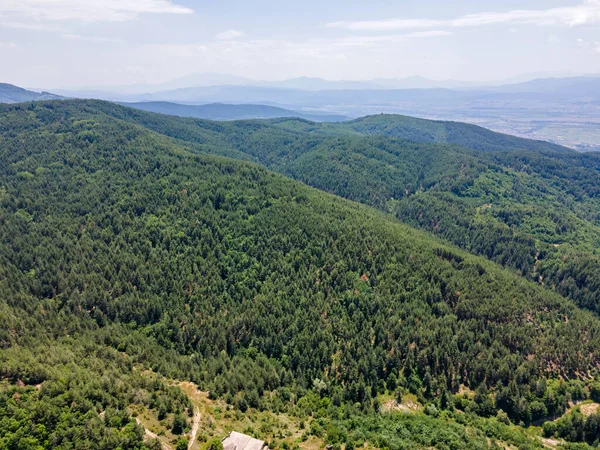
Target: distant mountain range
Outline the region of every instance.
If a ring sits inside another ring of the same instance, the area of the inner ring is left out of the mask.
[[[356,116],[380,112],[412,113],[419,106],[426,106],[428,111],[448,106],[456,110],[464,110],[493,104],[498,108],[498,102],[545,102],[559,100],[571,101],[578,99],[600,101],[600,77],[541,78],[519,83],[496,86],[476,86],[471,83],[450,80],[436,81],[420,77],[413,77],[401,79],[377,79],[369,81],[332,81],[319,78],[302,77],[275,82],[258,81],[230,75],[210,74],[198,74],[158,85],[143,85],[119,87],[109,90],[96,89],[76,90],[57,90],[56,93],[67,97],[100,99],[123,102],[172,102],[193,104],[222,103],[245,104],[265,104],[296,110],[305,108],[326,110]]]
[[[489,89],[499,93],[533,93],[540,94],[585,97],[596,97],[600,96],[600,77],[594,77],[589,76],[585,77],[555,78],[542,78],[520,83],[501,86]]]
[[[510,110],[508,116],[517,109],[538,110],[545,112],[557,102],[561,102],[559,110],[567,104],[575,103],[578,109],[585,105],[580,102],[600,102],[600,77],[544,78],[508,85],[475,87],[456,81],[437,82],[418,77],[401,80],[376,79],[368,82],[358,81],[330,81],[317,78],[302,77],[278,82],[254,82],[248,79],[214,74],[200,77],[190,77],[162,85],[137,87],[138,92],[125,88],[118,92],[95,90],[73,91],[57,91],[61,96],[81,98],[94,98],[122,102],[170,102],[200,105],[215,103],[270,105],[296,111],[306,109],[321,110],[340,115],[356,117],[380,112],[409,114],[451,119],[457,114],[459,120],[500,115],[498,111]],[[174,87],[187,83],[186,87]],[[448,116],[448,111],[452,111],[453,116]],[[213,84],[222,80],[224,84]],[[156,90],[161,87],[165,90]]]
[[[404,88],[390,87],[384,88],[360,82],[329,82],[325,80],[304,78],[285,81],[276,86],[258,85],[230,85],[196,86],[136,95],[124,96],[139,101],[171,101],[193,103],[225,102],[254,103],[275,103],[281,105],[295,105],[315,107],[349,105],[360,107],[371,104],[391,104],[409,101],[435,101],[458,101],[495,100],[499,97],[504,98],[508,94],[519,94],[519,98],[526,98],[530,100],[547,100],[560,96],[565,98],[600,97],[600,77],[577,77],[575,78],[561,78],[539,79],[521,83],[491,87],[464,88],[428,87],[416,87]]]
[[[29,101],[48,100],[59,99],[63,97],[45,92],[36,92],[28,90],[6,83],[0,83],[0,103],[17,103]]]
[[[254,104],[231,104],[215,103],[200,105],[189,105],[170,102],[158,101],[154,102],[117,102],[123,105],[146,111],[184,117],[200,118],[210,120],[272,119],[277,118],[294,117],[317,122],[338,122],[348,120],[350,117],[318,111],[304,112],[291,110],[273,106]],[[65,99],[65,97],[46,92],[37,92],[21,88],[10,84],[0,83],[0,103],[17,103],[33,101]]]
[[[189,75],[168,82],[157,84],[140,84],[124,86],[117,86],[110,88],[91,88],[75,90],[70,89],[54,90],[66,96],[79,97],[97,97],[99,93],[103,93],[102,99],[108,95],[114,96],[150,94],[192,87],[241,86],[312,91],[331,90],[375,90],[398,89],[427,89],[438,88],[457,89],[477,86],[477,83],[451,80],[432,80],[419,76],[396,79],[397,78],[379,78],[365,81],[347,80],[328,80],[316,77],[299,77],[278,81],[262,81],[228,74],[210,73],[202,73]]]
[[[391,78],[379,78],[367,81],[353,81],[349,80],[331,81],[320,78],[300,77],[278,82],[259,83],[258,86],[296,89],[312,91],[331,90],[377,90],[400,89],[428,89],[441,88],[452,89],[470,87],[474,86],[473,83],[451,80],[432,80],[418,76],[399,79]]]
[[[348,120],[347,116],[335,115],[319,112],[309,113],[290,110],[272,106],[248,104],[238,105],[215,103],[203,105],[189,105],[167,102],[139,102],[137,103],[121,103],[122,105],[146,111],[184,117],[198,118],[212,120],[233,120],[256,119],[267,119],[291,117],[300,118],[316,122],[338,122]]]
[[[495,86],[479,86],[457,81],[434,81],[419,77],[400,79],[377,79],[369,81],[331,81],[318,78],[301,77],[277,82],[264,82],[236,76],[216,74],[200,74],[189,76],[160,85],[146,85],[117,88],[112,92],[100,90],[62,91],[54,92],[66,97],[95,98],[117,102],[136,103],[135,108],[176,115],[219,120],[283,117],[295,116],[315,121],[336,121],[380,113],[401,114],[423,118],[473,123],[493,130],[521,137],[549,141],[583,151],[600,151],[600,122],[598,111],[600,104],[600,76],[590,76],[555,78],[541,78],[518,83]],[[0,94],[0,102],[15,102],[59,97],[52,94],[25,91],[13,86],[9,91],[15,91],[9,96]]]

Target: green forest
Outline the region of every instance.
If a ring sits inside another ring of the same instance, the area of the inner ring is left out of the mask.
[[[131,408],[144,407],[167,420],[174,435],[183,435],[194,412],[188,396],[166,380],[191,381],[238,412],[271,411],[307,420],[306,434],[346,450],[365,445],[390,450],[431,447],[445,449],[545,448],[543,438],[577,450],[599,445],[600,415],[572,410],[580,402],[600,402],[600,306],[598,294],[598,156],[577,154],[552,145],[460,129],[437,130],[434,121],[413,125],[406,118],[382,116],[341,124],[315,124],[297,119],[220,123],[155,115],[100,101],[56,101],[0,106],[0,449],[160,449],[160,441],[147,439]],[[383,403],[401,404],[403,398],[413,398],[425,409],[415,416],[386,411]],[[176,448],[188,448],[182,438]]]
[[[192,145],[199,151],[253,161],[319,189],[378,208],[394,215],[404,223],[430,232],[446,241],[519,272],[523,276],[575,301],[581,307],[600,313],[600,261],[598,251],[600,240],[600,154],[581,154],[549,143],[521,139],[496,133],[471,125],[449,122],[436,122],[399,116],[371,116],[351,122],[318,124],[297,119],[219,123],[151,114],[104,105],[102,109],[112,116],[135,123]]]

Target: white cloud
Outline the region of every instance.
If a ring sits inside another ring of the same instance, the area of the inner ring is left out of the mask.
[[[427,51],[434,51],[440,41],[451,35],[451,31],[429,30],[420,30],[406,33],[392,33],[375,36],[354,35],[339,37],[317,37],[305,39],[259,39],[249,37],[237,40],[212,40],[183,43],[145,44],[138,49],[130,62],[148,68],[142,78],[154,82],[169,80],[185,74],[197,72],[235,73],[253,78],[274,80],[302,75],[339,79],[354,78],[371,78],[375,76],[392,77],[416,73],[422,67],[432,72],[421,72],[425,75],[435,76],[439,67],[454,56],[445,53],[435,58],[428,56]],[[412,56],[414,47],[421,49],[417,57]],[[416,41],[426,42],[421,46]],[[156,64],[157,59],[164,63]]]
[[[408,41],[409,40],[423,38],[429,38],[449,36],[453,34],[452,32],[441,30],[433,30],[429,31],[423,31],[397,34],[370,36],[355,36],[331,40],[317,40],[312,42],[321,42],[324,47],[374,47],[380,45],[384,45],[395,44]]]
[[[326,27],[335,28],[342,28],[355,31],[383,31],[406,30],[429,28],[433,28],[444,24],[445,21],[421,19],[394,19],[390,20],[361,21],[353,22],[340,21],[328,23]]]
[[[0,0],[0,18],[17,19],[26,24],[29,19],[34,22],[43,21],[71,21],[92,22],[111,21],[116,22],[132,20],[145,13],[158,14],[189,14],[194,13],[191,9],[174,3],[169,0]]]
[[[447,20],[423,19],[389,19],[369,21],[357,21],[351,22],[341,21],[328,23],[327,26],[333,28],[342,28],[357,31],[378,31],[411,30],[439,28],[456,28],[479,27],[500,24],[543,25],[550,25],[572,27],[576,26],[600,24],[600,0],[587,0],[583,3],[575,6],[552,8],[544,10],[514,10],[507,12],[487,12],[467,15]]]
[[[145,45],[143,53],[148,60],[156,59],[159,54],[161,59],[172,61],[166,65],[173,69],[175,64],[184,63],[195,61],[202,64],[205,70],[213,70],[212,66],[227,66],[243,67],[259,60],[266,64],[299,63],[318,60],[323,61],[331,60],[344,61],[350,61],[366,49],[370,53],[387,52],[395,50],[403,43],[417,39],[428,39],[453,35],[451,31],[429,30],[404,33],[373,36],[353,36],[338,38],[318,38],[296,41],[281,39],[254,39],[238,40],[228,39],[202,43],[172,44],[157,45],[153,44]]]
[[[237,30],[233,29],[217,34],[215,37],[217,40],[228,41],[237,39],[246,35],[245,34],[244,32]]]
[[[577,47],[581,49],[585,49],[587,51],[591,50],[591,51],[600,53],[600,42],[598,41],[593,42],[585,40],[581,38],[577,38],[579,39],[576,39],[576,43]]]
[[[418,38],[439,37],[446,36],[454,34],[453,33],[453,32],[442,30],[433,30],[429,31],[425,31],[408,33],[404,35],[407,38]]]
[[[65,39],[83,41],[93,42],[100,43],[111,43],[122,42],[122,39],[99,36],[87,36],[75,34],[62,34],[61,37]]]
[[[2,16],[0,14],[0,28],[5,28],[22,29],[34,31],[53,31],[57,32],[64,31],[64,29],[56,27],[49,26],[39,23],[34,23],[36,22],[29,23],[18,21],[11,21],[1,20]]]
[[[558,44],[562,42],[562,39],[556,35],[554,34],[550,34],[548,37],[547,42],[550,44]]]
[[[14,42],[10,42],[0,41],[0,48],[16,48],[16,44]]]

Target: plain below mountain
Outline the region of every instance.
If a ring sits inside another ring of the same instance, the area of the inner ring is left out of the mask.
[[[213,120],[234,120],[257,119],[267,119],[289,117],[295,117],[317,122],[340,122],[350,119],[346,116],[323,113],[324,112],[304,112],[289,110],[282,108],[267,105],[247,104],[230,104],[216,103],[201,105],[190,105],[168,102],[140,102],[138,103],[121,103],[122,105],[146,111],[178,116],[183,117],[189,117]]]

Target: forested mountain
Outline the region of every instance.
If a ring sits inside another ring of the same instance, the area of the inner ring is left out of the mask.
[[[231,104],[215,103],[203,105],[189,105],[166,102],[139,102],[137,103],[121,103],[122,105],[151,112],[173,115],[183,117],[191,117],[212,120],[234,120],[257,119],[267,119],[287,117],[294,117],[319,122],[339,122],[349,119],[343,116],[324,113],[308,113],[296,111],[265,105],[259,105],[245,104],[241,105]]]
[[[322,124],[290,119],[220,123],[157,116],[97,102],[98,107],[108,114],[191,144],[199,151],[254,161],[320,189],[391,212],[403,222],[427,230],[473,253],[483,255],[546,287],[574,300],[581,306],[600,313],[600,260],[598,254],[600,241],[599,156],[595,154],[582,154],[548,143],[511,137],[466,124],[430,121],[399,116],[375,116],[339,124]]]
[[[28,90],[6,83],[0,83],[0,103],[16,103],[29,101],[48,100],[60,99],[62,97],[46,92],[36,92]]]
[[[404,116],[395,116],[383,115],[365,117],[348,123],[347,128],[364,135],[377,135],[394,137],[417,142],[429,142],[455,144],[465,147],[483,151],[494,151],[521,150],[566,152],[571,153],[572,151],[560,146],[546,142],[520,138],[504,134],[494,132],[478,126],[459,122],[437,121],[420,119]]]
[[[216,103],[241,104],[268,104],[296,111],[308,110],[354,117],[386,113],[472,123],[507,134],[552,142],[585,152],[600,150],[600,128],[597,122],[597,106],[600,101],[600,77],[541,78],[515,84],[480,86],[450,80],[442,82],[413,77],[401,80],[377,79],[365,82],[345,81],[329,81],[321,79],[301,78],[272,83],[214,74],[192,76],[160,86],[143,85],[115,88],[113,92],[98,90],[72,91],[58,91],[59,94],[74,98],[93,98],[123,102],[168,102],[201,104]]]
[[[251,155],[251,148],[270,148],[256,143],[258,130],[272,130],[273,149],[290,150],[280,146],[280,136],[292,136],[285,122],[222,124],[198,121],[184,122],[191,129],[202,129],[205,136],[170,138],[133,123],[132,117],[158,129],[168,117],[148,114],[101,102],[61,101],[0,107],[0,342],[0,448],[142,448],[142,432],[127,408],[137,404],[171,416],[191,411],[188,399],[157,376],[191,380],[245,412],[248,407],[284,411],[315,420],[310,432],[320,436],[325,425],[329,442],[394,448],[493,448],[498,439],[523,448],[541,448],[542,444],[504,423],[525,424],[564,412],[570,400],[599,397],[600,387],[595,380],[600,354],[600,319],[566,299],[488,261],[445,244],[430,235],[401,224],[383,212],[326,194],[247,162],[205,154],[209,151],[248,157],[282,167],[285,154]],[[429,419],[379,417],[383,392],[412,394],[428,407]],[[373,140],[372,150],[403,144],[400,159],[438,149],[440,157],[448,147],[403,142],[380,137]],[[289,148],[315,148],[327,141],[341,144],[332,161],[346,153],[345,138],[306,137],[304,146],[296,139]],[[354,136],[357,152],[347,154],[359,159],[369,138]],[[476,391],[476,396],[454,395],[464,388]],[[584,438],[593,443],[595,436],[590,428]],[[476,158],[465,149],[464,159]],[[424,183],[417,170],[417,187]]]

